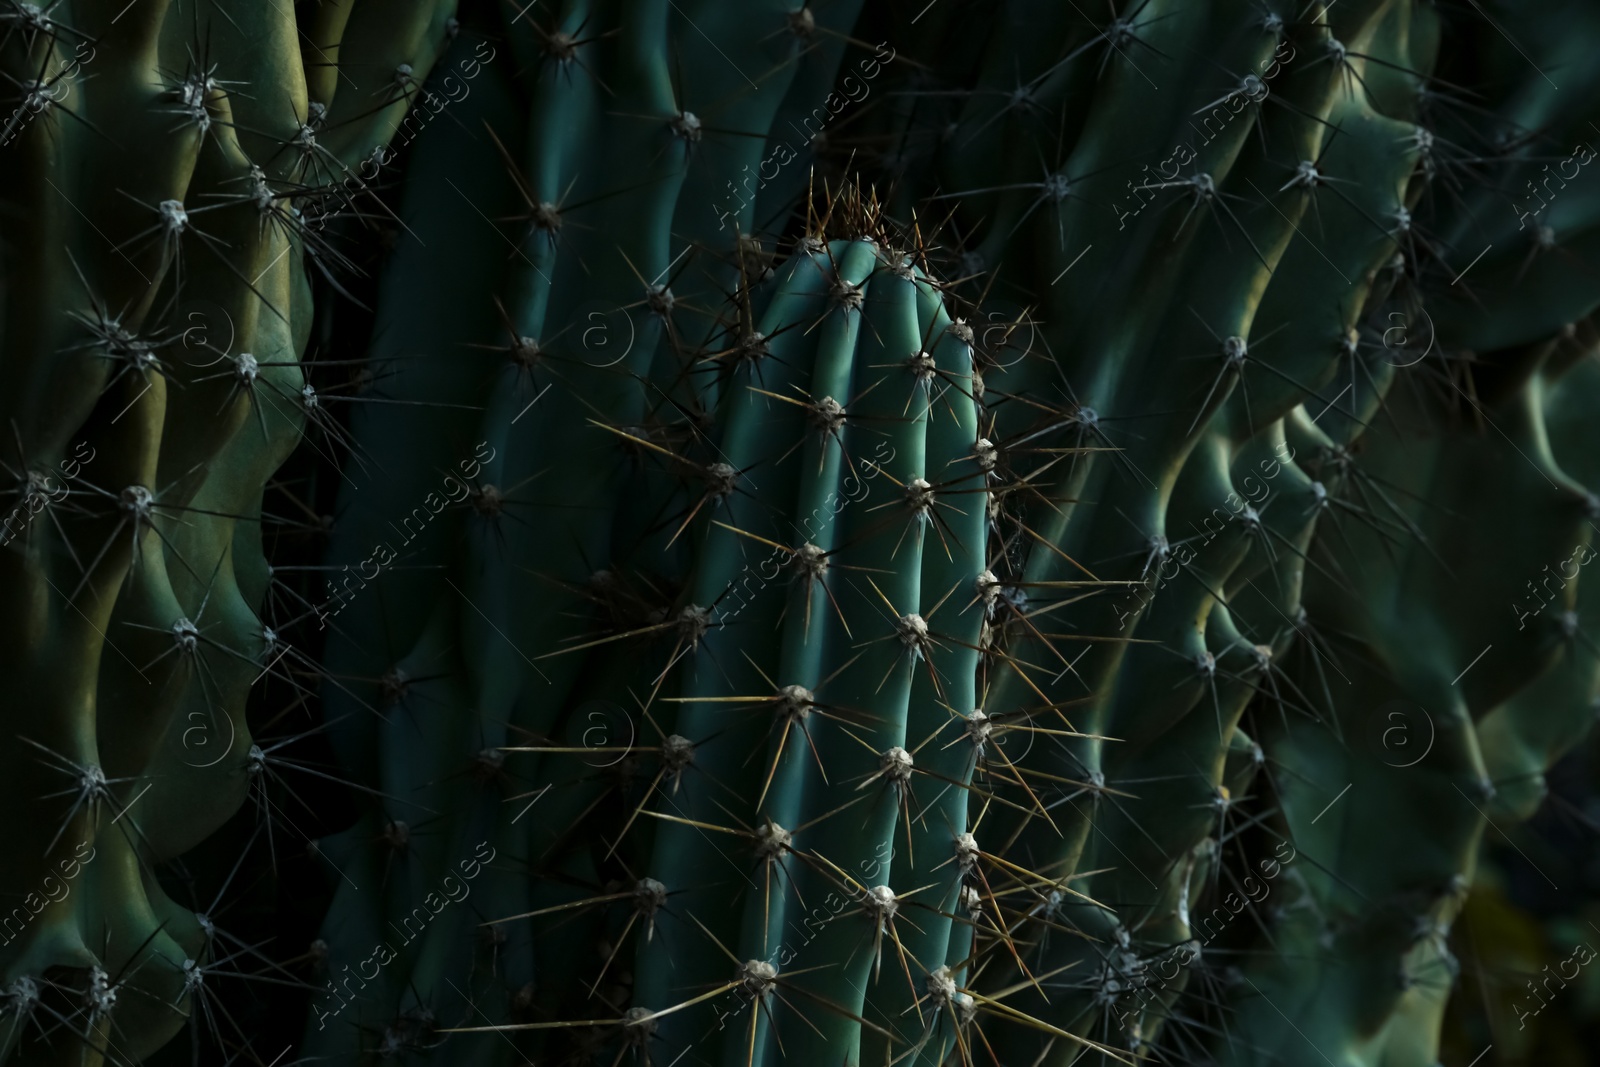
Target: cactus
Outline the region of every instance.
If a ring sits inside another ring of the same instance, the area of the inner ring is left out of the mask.
[[[1541,85],[1538,60],[1495,83],[1489,128],[1471,129],[1433,68],[1508,67],[1505,42],[1418,3],[1374,1],[1299,8],[1149,2],[1097,23],[1047,5],[1005,4],[977,48],[955,47],[970,11],[863,11],[853,39],[876,42],[876,104],[843,115],[852,54],[815,48],[822,8],[725,19],[715,5],[612,13],[573,3],[530,32],[506,25],[532,78],[522,166],[506,134],[482,195],[523,207],[522,252],[503,281],[451,298],[420,265],[394,266],[390,336],[474,344],[518,365],[467,381],[449,360],[391,376],[394,399],[436,396],[470,407],[397,498],[348,493],[375,531],[477,440],[494,450],[456,523],[377,585],[334,641],[331,666],[368,688],[333,705],[359,776],[392,798],[325,849],[336,870],[405,871],[381,908],[341,885],[326,930],[329,977],[379,931],[480,840],[496,850],[492,886],[360,998],[342,1037],[310,1036],[315,1055],[347,1054],[424,1031],[458,1057],[634,1057],[636,1062],[1067,1063],[1209,1056],[1226,1063],[1303,1062],[1309,1044],[1337,1064],[1432,1064],[1453,960],[1445,941],[1490,818],[1524,819],[1538,802],[1537,775],[1584,733],[1593,681],[1581,615],[1551,610],[1540,631],[1517,629],[1515,579],[1458,531],[1473,522],[1529,558],[1568,559],[1594,499],[1580,458],[1595,289],[1579,272],[1595,201],[1578,183],[1538,211],[1505,208],[1505,192],[1588,118],[1578,98]],[[808,517],[863,461],[863,428],[895,449],[864,504],[814,528]],[[837,69],[805,187],[783,169],[748,189],[752,161],[776,160]],[[487,764],[426,844],[399,808]],[[1384,709],[1434,740],[1416,764],[1398,765]],[[552,226],[561,199],[610,206],[598,232]],[[377,416],[355,432],[374,456],[419,447]],[[1537,56],[1554,64],[1584,36],[1545,34]],[[1384,852],[1363,851],[1383,825],[1407,827]],[[929,390],[903,393],[923,352]],[[408,177],[424,219],[429,171]],[[471,304],[475,327],[434,310]],[[767,226],[792,249],[775,266]],[[441,236],[467,216],[435,211]]]
[[[238,973],[237,951],[204,907],[185,907],[173,881],[178,858],[230,819],[255,781],[245,694],[285,649],[261,613],[271,574],[263,555],[263,494],[270,477],[320,414],[302,363],[312,325],[308,273],[343,261],[307,217],[368,192],[357,164],[389,140],[448,33],[454,3],[414,4],[397,18],[374,2],[307,6],[9,1],[0,12],[0,68],[7,84],[0,183],[5,225],[0,281],[8,487],[0,559],[6,674],[12,687],[0,755],[10,827],[3,873],[1,1062],[15,1064],[139,1062],[211,1006],[209,982]]]
[[[265,819],[224,874],[269,866],[298,745],[326,737],[356,817],[312,845],[331,897],[319,938],[268,965],[313,990],[299,1048],[304,1062],[1021,1064],[1190,1063],[1432,1067],[1458,966],[1450,939],[1485,843],[1539,810],[1545,771],[1585,737],[1599,691],[1586,568],[1600,495],[1591,405],[1600,401],[1591,256],[1600,199],[1588,176],[1597,16],[1536,2],[1509,36],[1500,5],[1445,10],[1420,0],[1141,0],[1101,13],[1026,0],[991,5],[579,0],[535,7],[486,2],[385,18],[376,6],[302,5],[304,49],[359,42],[394,79],[364,108],[337,86],[353,58],[308,70],[289,127],[239,57],[173,13],[115,33],[15,4],[5,49],[157,40],[165,72],[189,43],[215,125],[190,162],[144,152],[145,180],[197,191],[94,199],[130,262],[163,272],[141,305],[120,261],[59,242],[63,263],[8,284],[56,324],[43,333],[6,316],[10,351],[133,353],[132,336],[173,346],[194,288],[239,320],[254,361],[108,371],[56,430],[51,375],[20,432],[29,471],[47,471],[82,437],[99,457],[19,540],[106,605],[100,629],[129,623],[133,658],[177,679],[140,703],[137,675],[91,648],[106,691],[150,710],[102,715],[105,786],[73,733],[40,736],[13,778],[36,796],[69,772],[84,782],[55,801],[126,862],[86,899],[124,902],[81,985],[76,1045],[138,1060],[169,1036],[202,986],[213,921],[172,905],[142,868],[195,846],[259,783]],[[348,418],[322,416],[298,365],[313,330],[302,249],[337,301],[351,260],[306,223],[390,137],[405,144],[396,225]],[[322,582],[295,585],[262,563],[260,487],[308,425],[345,460]],[[85,159],[184,94],[85,79],[82,116],[53,101],[16,146]],[[322,649],[321,720],[253,748],[242,697],[294,624]],[[238,741],[207,778],[228,802],[197,808],[179,720],[221,708]],[[245,247],[265,271],[197,271],[180,254],[192,228],[204,256]],[[65,699],[64,677],[30,625],[29,690]],[[16,1026],[8,1050],[60,1059],[69,1039]],[[14,983],[16,1018],[62,1008]],[[281,198],[278,231],[248,223],[243,211]],[[145,468],[96,482],[106,449]],[[263,202],[236,192],[239,165],[270,194]],[[105,507],[123,481],[153,494]]]

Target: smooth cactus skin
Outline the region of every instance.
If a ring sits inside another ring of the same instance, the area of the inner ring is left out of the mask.
[[[117,1065],[141,1061],[209,1007],[207,982],[239,970],[216,921],[175,901],[174,862],[238,811],[255,779],[245,695],[291,641],[267,621],[262,499],[268,481],[318,416],[302,361],[311,331],[310,261],[335,254],[303,220],[349,179],[374,147],[387,144],[451,29],[454,2],[414,3],[397,13],[378,3],[325,4],[316,16],[342,15],[307,37],[312,5],[68,1],[0,7],[0,71],[6,86],[0,143],[0,407],[9,479],[0,549],[0,658],[7,681],[0,769],[8,818],[0,877],[0,1063]],[[312,52],[341,51],[344,82]]]
[[[5,663],[31,703],[0,755],[13,807],[39,806],[0,866],[9,900],[72,868],[72,890],[5,943],[0,1063],[136,1063],[203,1008],[215,922],[171,901],[158,868],[217,830],[263,772],[243,701],[296,622],[324,633],[323,730],[360,797],[354,824],[316,842],[333,901],[312,952],[301,1062],[706,1064],[718,1067],[1141,1063],[1433,1067],[1458,966],[1449,941],[1487,840],[1540,808],[1546,770],[1587,735],[1600,690],[1588,561],[1600,512],[1599,180],[1592,173],[1600,14],[1546,2],[1459,8],[1412,0],[1135,0],[1092,12],[1046,0],[869,4],[851,0],[579,0],[455,3],[63,3],[44,9],[6,0],[0,57],[20,104],[5,126],[1,387],[24,507],[59,470],[71,489],[0,548]],[[342,263],[306,218],[344,203],[415,97],[434,104],[449,110],[415,136],[355,407],[323,598],[282,608],[265,547],[262,487],[301,437],[329,426],[306,387],[314,272]],[[222,311],[235,341],[185,350],[195,306]],[[235,739],[219,762],[192,759],[195,722]]]

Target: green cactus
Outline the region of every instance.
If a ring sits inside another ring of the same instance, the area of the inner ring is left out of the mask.
[[[0,167],[0,324],[8,489],[0,563],[8,702],[0,756],[10,828],[0,878],[4,1012],[0,1062],[82,1064],[139,1062],[210,1006],[210,982],[240,970],[211,916],[174,900],[173,863],[243,806],[254,779],[245,694],[284,648],[262,613],[270,572],[263,556],[263,489],[319,412],[301,361],[311,332],[310,264],[339,258],[304,218],[340,189],[365,194],[357,163],[389,139],[453,26],[453,3],[412,4],[398,18],[374,2],[309,6],[70,2],[6,4],[0,11],[0,70],[7,84]]]
[[[44,711],[14,731],[13,801],[54,804],[19,847],[83,872],[8,955],[4,1059],[142,1061],[214,997],[203,979],[224,972],[211,912],[172,904],[176,865],[257,789],[263,820],[198,848],[224,898],[242,870],[274,875],[293,768],[349,793],[355,817],[313,844],[329,906],[317,940],[279,948],[256,977],[311,991],[298,1048],[303,1062],[913,1065],[1175,1063],[1433,1067],[1458,970],[1452,938],[1485,844],[1541,808],[1546,771],[1586,736],[1600,689],[1585,567],[1600,506],[1595,245],[1593,11],[1403,0],[1140,0],[1093,11],[1033,0],[896,4],[617,0],[406,6],[331,1],[247,18],[262,46],[218,3],[111,9],[10,4],[0,51],[20,98],[3,194],[20,219],[5,248],[5,326],[24,507],[73,463],[68,492],[5,545],[18,671]],[[300,582],[264,536],[263,484],[311,430],[319,486],[301,507],[338,497],[325,562]],[[391,211],[394,236],[351,394],[302,392],[310,340],[348,364],[350,255],[320,225],[358,231]],[[302,686],[252,734],[244,694],[283,648],[323,641],[318,722]],[[225,311],[237,343],[180,359],[193,309]],[[81,109],[38,76],[79,46]],[[209,768],[182,757],[224,720],[232,744]],[[248,1056],[213,1019],[190,1049]],[[371,195],[394,141],[405,177],[394,196]],[[7,891],[24,894],[45,871],[29,858]],[[307,761],[324,738],[340,769]]]
[[[1591,675],[1577,615],[1532,634],[1507,632],[1518,581],[1455,531],[1472,520],[1532,558],[1567,558],[1591,498],[1546,441],[1546,395],[1578,411],[1595,288],[1551,251],[1582,261],[1593,195],[1564,188],[1529,245],[1504,190],[1585,118],[1579,97],[1547,93],[1534,64],[1496,83],[1490,128],[1472,130],[1432,72],[1436,63],[1504,68],[1508,46],[1483,28],[1398,0],[1300,8],[1149,2],[1099,22],[1048,5],[1008,4],[974,42],[961,5],[864,11],[851,37],[877,46],[874,105],[843,115],[852,53],[814,49],[820,21],[853,12],[567,6],[523,39],[529,140],[481,195],[521,201],[530,226],[506,280],[471,293],[476,327],[433,309],[463,307],[419,267],[394,268],[394,336],[495,347],[534,368],[467,382],[441,357],[391,395],[480,405],[412,467],[409,495],[479,438],[496,449],[452,547],[430,542],[414,575],[383,576],[329,661],[397,709],[363,725],[349,765],[401,803],[485,760],[500,777],[443,805],[453,828],[417,848],[392,801],[339,841],[334,867],[440,871],[481,836],[497,848],[496,895],[473,906],[487,940],[421,950],[320,1054],[349,1053],[425,1018],[452,1055],[759,1062],[1063,1063],[1210,1056],[1231,1063],[1299,1062],[1313,1048],[1344,1064],[1432,1064],[1452,960],[1444,942],[1489,816],[1479,782],[1515,782],[1503,816],[1526,818],[1538,773],[1584,732]],[[862,457],[855,421],[833,454],[813,431],[824,392],[896,450],[881,468],[892,497],[813,528],[806,518]],[[838,71],[803,198],[795,172],[734,184],[783,150]],[[1438,735],[1421,763],[1396,767],[1378,710],[1391,704]],[[342,886],[327,928],[334,935],[415,906],[418,881],[381,908]],[[607,207],[603,225],[555,237],[549,207],[560,196]],[[373,455],[418,448],[399,418],[356,429]],[[935,401],[901,395],[906,354],[928,349]],[[422,170],[409,177],[419,215],[456,234],[466,212],[436,210]],[[1416,360],[1390,343],[1391,312],[1439,350]],[[931,347],[947,319],[971,347],[970,368]],[[754,241],[787,232],[794,250],[775,269]],[[1554,63],[1585,36],[1548,33],[1537,55]],[[944,285],[890,280],[903,254]],[[1385,822],[1408,828],[1381,852],[1363,844]],[[927,490],[934,503],[920,528],[900,510]],[[411,506],[404,495],[370,511],[374,528]],[[885,204],[851,183],[859,173],[885,178]],[[835,280],[863,287],[858,327]],[[409,741],[429,708],[441,741]],[[909,614],[939,617],[926,648]],[[1277,900],[1232,924],[1265,887]]]

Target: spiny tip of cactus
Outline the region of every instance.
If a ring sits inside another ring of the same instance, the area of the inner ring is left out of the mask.
[[[664,317],[670,314],[675,306],[675,297],[669,287],[664,284],[648,284],[645,289],[645,302],[650,311],[656,315]]]
[[[827,571],[829,566],[828,555],[825,550],[807,541],[794,552],[793,561],[805,579],[812,580],[822,577]]]
[[[695,143],[700,141],[703,135],[703,126],[700,119],[693,113],[685,110],[676,115],[669,121],[669,125],[674,135],[689,143]]]
[[[1255,669],[1262,670],[1268,670],[1272,664],[1273,650],[1269,645],[1256,644],[1251,646]]]
[[[259,362],[253,354],[246,352],[241,352],[235,358],[236,375],[240,383],[247,388],[251,387],[259,376]]]
[[[1197,655],[1196,664],[1199,674],[1203,677],[1214,677],[1216,670],[1216,660],[1213,653],[1208,650]]]
[[[320,399],[314,388],[308,383],[302,387],[300,394],[303,408],[308,412],[316,410],[320,407]]]
[[[976,888],[969,886],[963,886],[961,891],[962,905],[972,916],[977,917],[982,913],[983,903],[981,895]]]
[[[553,235],[561,229],[563,224],[562,215],[558,205],[548,201],[541,201],[530,211],[530,222],[534,227],[547,233]]]
[[[813,34],[816,28],[815,16],[809,6],[804,6],[798,10],[788,13],[788,29],[796,38],[807,39]]]
[[[480,516],[487,518],[497,517],[503,510],[505,499],[502,491],[493,483],[485,483],[480,487],[476,487],[470,491],[469,498],[474,509]]]
[[[994,470],[997,466],[999,461],[999,450],[991,441],[985,438],[978,438],[974,448],[974,458],[980,469],[986,472]]]
[[[503,766],[505,759],[505,753],[497,748],[485,747],[476,753],[473,760],[473,768],[475,776],[481,780],[485,780],[497,777]]]
[[[800,722],[808,716],[815,700],[814,691],[799,685],[787,685],[780,688],[777,693],[775,714],[779,721],[792,722]]]
[[[252,777],[257,777],[266,771],[266,758],[264,752],[258,744],[252,744],[247,754],[246,765],[246,773]]]
[[[755,831],[755,852],[760,859],[771,859],[790,849],[793,841],[792,834],[782,826],[769,818]]]
[[[172,624],[170,629],[176,646],[181,652],[193,652],[197,646],[199,634],[198,629],[194,623],[186,617],[181,617]]]
[[[937,372],[937,362],[929,352],[919,350],[907,357],[906,364],[913,376],[919,384],[927,384],[934,378]]]
[[[663,740],[660,751],[663,764],[671,772],[678,773],[693,762],[695,749],[694,743],[681,735],[671,734]]]
[[[406,849],[410,842],[410,831],[409,826],[406,822],[399,820],[393,820],[388,823],[380,836],[384,843],[394,850],[399,851]]]
[[[403,699],[411,680],[405,671],[396,665],[384,674],[379,681],[380,697],[385,705],[396,703]]]
[[[918,477],[907,483],[904,489],[905,505],[925,519],[933,503],[934,493],[931,484],[922,478]]]
[[[6,986],[4,997],[10,1000],[19,1014],[27,1011],[39,998],[39,986],[37,980],[28,975],[20,975]]]
[[[14,4],[15,15],[10,16],[27,28],[33,30],[45,30],[51,26],[52,22],[36,4],[28,2]]]
[[[949,967],[941,965],[930,972],[926,980],[926,988],[929,996],[933,1003],[941,1007],[952,1002],[957,994],[957,985]]]
[[[771,354],[770,346],[766,335],[758,331],[750,331],[741,337],[737,351],[738,358],[743,361],[750,362],[756,362],[764,359]]]
[[[543,48],[547,56],[561,63],[567,63],[575,59],[578,42],[576,36],[564,30],[558,30],[544,35]]]
[[[867,890],[862,899],[864,908],[868,915],[881,923],[893,919],[897,913],[899,902],[892,888],[886,885],[878,885]]]
[[[820,400],[807,407],[808,414],[813,425],[826,433],[835,433],[844,426],[846,415],[844,407],[832,396],[825,396]]]
[[[743,989],[754,996],[763,998],[770,994],[776,985],[776,980],[779,973],[776,967],[766,961],[758,960],[748,960],[739,967],[737,977]]]
[[[994,729],[993,720],[981,709],[975,709],[967,719],[965,730],[968,739],[975,745],[981,748],[990,738]]]
[[[1557,617],[1558,626],[1564,638],[1571,639],[1579,633],[1579,615],[1574,611],[1569,610],[1561,613]]]
[[[653,1012],[643,1006],[635,1006],[628,1009],[623,1015],[623,1027],[629,1031],[629,1039],[636,1043],[642,1043],[654,1034],[658,1025]]]
[[[22,84],[23,91],[22,106],[30,112],[37,114],[48,111],[55,104],[56,96],[52,83],[38,79],[27,79]]]
[[[137,518],[147,518],[151,511],[154,501],[153,495],[149,489],[141,485],[132,485],[123,489],[119,495],[119,507]]]
[[[1100,416],[1095,408],[1086,406],[1082,406],[1071,416],[1070,421],[1079,425],[1086,429],[1092,429],[1098,426]]]
[[[835,278],[830,287],[830,298],[838,306],[848,311],[853,310],[860,310],[864,304],[865,294],[862,287],[842,278]]]
[[[901,746],[892,746],[880,755],[880,775],[890,782],[900,786],[909,783],[914,766],[913,756]]]
[[[970,873],[977,866],[981,854],[981,850],[973,833],[965,832],[955,836],[954,849],[956,866],[963,876]]]
[[[905,647],[917,655],[923,654],[931,644],[930,632],[926,621],[918,614],[912,613],[900,617],[896,623],[897,634]]]
[[[509,350],[511,359],[521,366],[531,368],[536,364],[542,355],[542,349],[537,339],[526,336],[518,336],[511,345]]]
[[[1294,176],[1284,186],[1280,187],[1281,191],[1300,186],[1310,189],[1319,186],[1323,179],[1322,175],[1315,162],[1311,160],[1302,160],[1297,164]]]
[[[97,964],[90,967],[88,987],[85,992],[85,1003],[89,1008],[92,1015],[105,1015],[112,1011],[117,1001],[118,991],[107,972]]]
[[[174,199],[160,201],[158,208],[158,212],[165,228],[172,234],[181,234],[186,228],[189,221],[188,214],[182,202]]]
[[[1536,246],[1541,250],[1548,250],[1554,247],[1557,241],[1554,229],[1548,226],[1540,225],[1532,232]]]
[[[1007,104],[1008,108],[1025,112],[1031,111],[1036,103],[1036,94],[1034,88],[1031,84],[1020,84],[1008,94]],[[1108,30],[1108,36],[1113,32]],[[1113,30],[1117,24],[1113,23]]]
[[[710,628],[712,621],[711,609],[698,605],[688,605],[680,611],[677,621],[677,627],[681,638],[686,641],[694,647]]]
[[[656,879],[646,877],[638,880],[633,891],[635,906],[640,912],[648,916],[664,906],[668,895],[665,885]]]
[[[962,318],[957,318],[945,327],[945,332],[955,337],[970,348],[974,344],[975,336],[974,332],[970,325]]]
[[[707,466],[704,472],[708,495],[715,498],[723,498],[732,494],[739,476],[738,470],[728,463],[718,461]]]

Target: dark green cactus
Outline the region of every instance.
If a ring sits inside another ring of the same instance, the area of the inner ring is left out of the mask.
[[[308,6],[71,2],[6,4],[0,11],[0,72],[6,84],[0,168],[0,353],[8,491],[0,566],[7,700],[1,758],[9,829],[0,879],[4,1013],[0,1062],[82,1064],[139,1062],[210,1006],[210,984],[241,970],[212,916],[175,901],[174,862],[239,810],[255,778],[245,694],[286,649],[263,614],[270,572],[263,556],[263,489],[319,413],[300,361],[309,341],[312,264],[339,257],[304,219],[340,184],[364,194],[356,164],[388,141],[452,27],[453,3],[413,4],[397,15],[374,2]]]
[[[331,898],[319,938],[281,948],[261,976],[314,989],[298,1049],[306,1062],[1054,1065],[1151,1062],[1433,1067],[1459,966],[1452,933],[1486,844],[1541,809],[1547,770],[1586,736],[1600,688],[1585,569],[1599,512],[1596,236],[1594,11],[1404,0],[1142,0],[1090,11],[1051,3],[566,0],[404,8],[368,0],[254,16],[269,44],[245,50],[220,7],[4,12],[4,57],[22,100],[4,198],[32,208],[6,238],[5,325],[25,506],[62,470],[71,489],[5,546],[18,672],[44,712],[16,730],[15,803],[59,793],[21,848],[52,862],[83,838],[85,892],[41,916],[7,971],[17,1059],[143,1059],[198,1002],[214,923],[169,902],[158,867],[218,829],[255,782],[265,819],[246,842],[221,833],[223,894],[242,869],[273,874],[292,767],[347,786],[355,818],[312,846]],[[343,475],[320,580],[296,585],[262,534],[262,485],[310,427],[320,477]],[[310,344],[348,346],[350,259],[324,233],[368,227],[393,206],[393,236],[348,417],[330,418],[299,364]],[[299,634],[323,641],[320,724],[291,701],[304,726],[254,746],[243,694]],[[193,301],[226,311],[244,346],[176,361]],[[80,44],[82,114],[25,70]],[[209,770],[183,760],[190,714],[238,739]],[[405,182],[390,201],[370,192],[399,143]],[[311,311],[308,263],[341,312]],[[91,176],[129,158],[118,196]],[[297,757],[327,739],[337,773]]]
[[[1579,542],[1589,491],[1546,445],[1542,398],[1590,355],[1582,320],[1600,293],[1553,258],[1565,232],[1580,262],[1593,199],[1567,190],[1518,243],[1530,212],[1490,208],[1584,113],[1577,96],[1549,97],[1534,70],[1507,73],[1488,129],[1470,129],[1432,71],[1447,34],[1484,66],[1505,65],[1502,40],[1407,1],[1296,9],[1150,2],[1100,22],[1046,5],[1009,4],[975,42],[961,5],[864,13],[854,38],[880,44],[875,105],[836,120],[849,52],[814,157],[882,173],[901,219],[951,213],[938,234],[884,226],[875,195],[837,189],[795,205],[795,174],[717,189],[776,159],[839,59],[805,66],[819,9],[724,20],[718,10],[564,8],[520,55],[539,78],[516,196],[527,204],[540,270],[512,263],[503,327],[544,361],[514,387],[449,378],[396,395],[484,404],[486,428],[454,432],[501,448],[457,549],[436,549],[426,609],[349,635],[406,714],[459,705],[472,738],[380,783],[392,796],[465,768],[499,737],[507,807],[542,813],[525,834],[501,819],[507,907],[482,904],[475,992],[417,958],[406,997],[374,997],[370,1029],[452,1008],[451,1032],[496,1029],[526,1054],[733,1062],[1066,1062],[1210,1055],[1234,1063],[1299,1062],[1310,1044],[1334,1062],[1431,1064],[1452,961],[1444,942],[1488,817],[1489,779],[1514,783],[1507,816],[1527,817],[1533,776],[1582,735],[1592,684],[1578,615],[1541,634],[1514,632],[1514,578],[1456,530],[1466,521],[1537,559]],[[855,421],[832,454],[814,431],[824,393],[896,450],[881,468],[893,497],[813,527],[807,518],[864,452]],[[935,304],[913,321],[878,296],[904,251],[956,284],[937,298],[971,344],[972,367],[940,363]],[[560,169],[581,143],[545,98],[607,88],[627,101],[592,119],[601,165]],[[554,241],[546,204],[570,186],[638,212]],[[1425,758],[1403,768],[1383,743],[1390,704],[1435,738]],[[801,229],[775,275],[747,235],[793,214]],[[906,399],[904,350],[934,352],[935,403]],[[1388,806],[1414,814],[1387,854],[1361,851]],[[408,295],[402,306],[443,341],[468,336]],[[1518,714],[1513,697],[1572,709],[1562,726]],[[840,276],[865,290],[856,336],[836,282]],[[381,854],[394,805],[354,834]],[[617,86],[690,54],[655,91]],[[347,886],[329,930],[372,908]],[[512,1049],[461,1036],[439,1038],[493,1060]],[[632,347],[618,363],[596,343],[625,328]],[[927,647],[906,616],[940,605]],[[1478,732],[1495,737],[1504,768],[1483,766]],[[932,497],[926,526],[906,525],[905,506]],[[477,293],[482,346],[495,321]],[[653,114],[655,140],[623,121]],[[754,134],[742,155],[717,134]],[[489,826],[494,790],[471,801]]]

